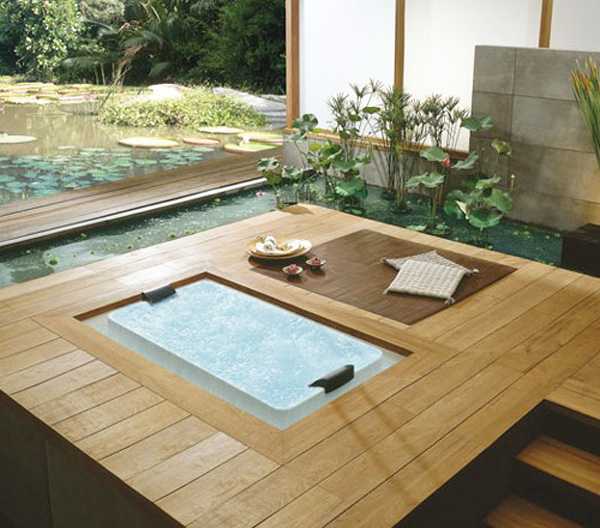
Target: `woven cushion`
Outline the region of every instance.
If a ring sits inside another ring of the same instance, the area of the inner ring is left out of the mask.
[[[393,281],[384,293],[401,293],[431,297],[442,299],[449,303],[454,303],[453,296],[461,281],[467,273],[465,268],[461,269],[454,267],[416,260],[406,260],[402,265],[398,273]]]
[[[403,264],[409,260],[414,261],[419,261],[433,263],[447,266],[462,270],[468,275],[479,272],[475,269],[469,269],[446,258],[440,255],[435,251],[428,252],[412,256],[401,258],[384,258],[383,262],[399,271]]]

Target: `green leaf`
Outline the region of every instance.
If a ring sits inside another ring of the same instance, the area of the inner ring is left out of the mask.
[[[273,157],[269,158],[261,158],[257,164],[257,168],[260,172],[275,171],[280,170],[280,161],[276,158]]]
[[[426,225],[408,225],[407,228],[411,230],[419,232],[423,232],[426,231],[428,226]]]
[[[501,180],[501,178],[499,177],[495,177],[491,178],[485,178],[481,179],[476,182],[475,187],[478,190],[487,190],[491,189],[497,185]]]
[[[360,178],[356,177],[349,180],[341,181],[336,184],[336,194],[343,198],[366,198],[368,191],[365,181]]]
[[[510,157],[512,154],[512,149],[511,144],[507,142],[499,139],[494,139],[491,144],[492,148],[501,156],[506,156]]]
[[[421,152],[420,156],[428,161],[435,162],[443,162],[449,159],[449,155],[445,151],[438,147],[430,147],[425,149]]]
[[[458,219],[464,218],[464,213],[463,209],[459,206],[459,202],[465,202],[466,196],[464,192],[460,190],[454,190],[449,193],[444,204],[444,212],[450,216],[454,216]]]
[[[502,213],[506,214],[512,210],[513,202],[512,198],[508,192],[494,188],[490,196],[485,199],[487,203],[495,208]]]
[[[463,119],[461,125],[465,129],[475,133],[484,130],[488,130],[493,128],[494,124],[492,119],[490,116],[486,116],[479,118],[472,116]]]
[[[429,189],[434,189],[438,187],[443,184],[445,180],[445,176],[441,174],[434,171],[434,172],[425,173],[421,175],[411,177],[406,183],[407,188],[415,188],[421,185]]]
[[[469,213],[468,218],[469,223],[474,227],[480,230],[488,229],[499,224],[503,217],[502,213],[485,208],[479,208]]]
[[[479,156],[477,152],[471,152],[468,157],[464,160],[458,161],[453,167],[454,169],[461,170],[472,170],[475,165],[479,159]]]
[[[380,112],[382,110],[378,107],[374,106],[368,106],[364,108],[363,107],[363,112],[370,115],[376,114]]]
[[[304,175],[304,171],[302,169],[291,166],[283,166],[282,179],[284,180],[288,180],[292,182],[298,182],[302,180]]]

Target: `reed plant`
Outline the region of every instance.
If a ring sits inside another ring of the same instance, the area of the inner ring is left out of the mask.
[[[599,167],[600,165],[600,67],[590,58],[582,65],[578,63],[576,68],[572,72],[571,77],[573,92],[586,124],[590,130]]]

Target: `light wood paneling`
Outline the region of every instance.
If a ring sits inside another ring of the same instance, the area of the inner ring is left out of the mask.
[[[17,391],[10,397],[37,417],[38,429],[49,436],[50,469],[57,522],[85,518],[95,506],[87,500],[98,489],[105,509],[93,520],[114,525],[113,504],[125,509],[123,519],[139,519],[148,515],[159,526],[187,525],[196,528],[298,526],[320,528],[391,526],[400,521],[545,399],[599,419],[600,409],[600,280],[312,206],[298,206],[216,229],[0,291],[5,326],[0,327],[0,379]],[[275,430],[94,333],[73,317],[140,294],[140,289],[197,277],[204,269],[281,302],[393,346],[409,349],[412,354],[401,363],[283,432]],[[258,232],[308,238],[318,245],[363,229],[518,267],[516,272],[442,312],[409,327],[370,312],[255,273],[245,258],[244,247]],[[6,443],[17,450],[18,441]]]

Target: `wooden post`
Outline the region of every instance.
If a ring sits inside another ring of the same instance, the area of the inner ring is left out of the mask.
[[[403,90],[404,82],[405,47],[405,26],[406,0],[396,0],[395,36],[395,60],[394,83],[395,87]]]
[[[287,127],[291,128],[294,121],[300,114],[300,49],[299,51],[300,38],[299,34],[300,28],[300,0],[286,0],[286,82],[287,104]]]
[[[542,5],[542,9],[540,26],[539,43],[539,48],[549,48],[550,46],[552,24],[553,10],[553,0],[543,0]]]

